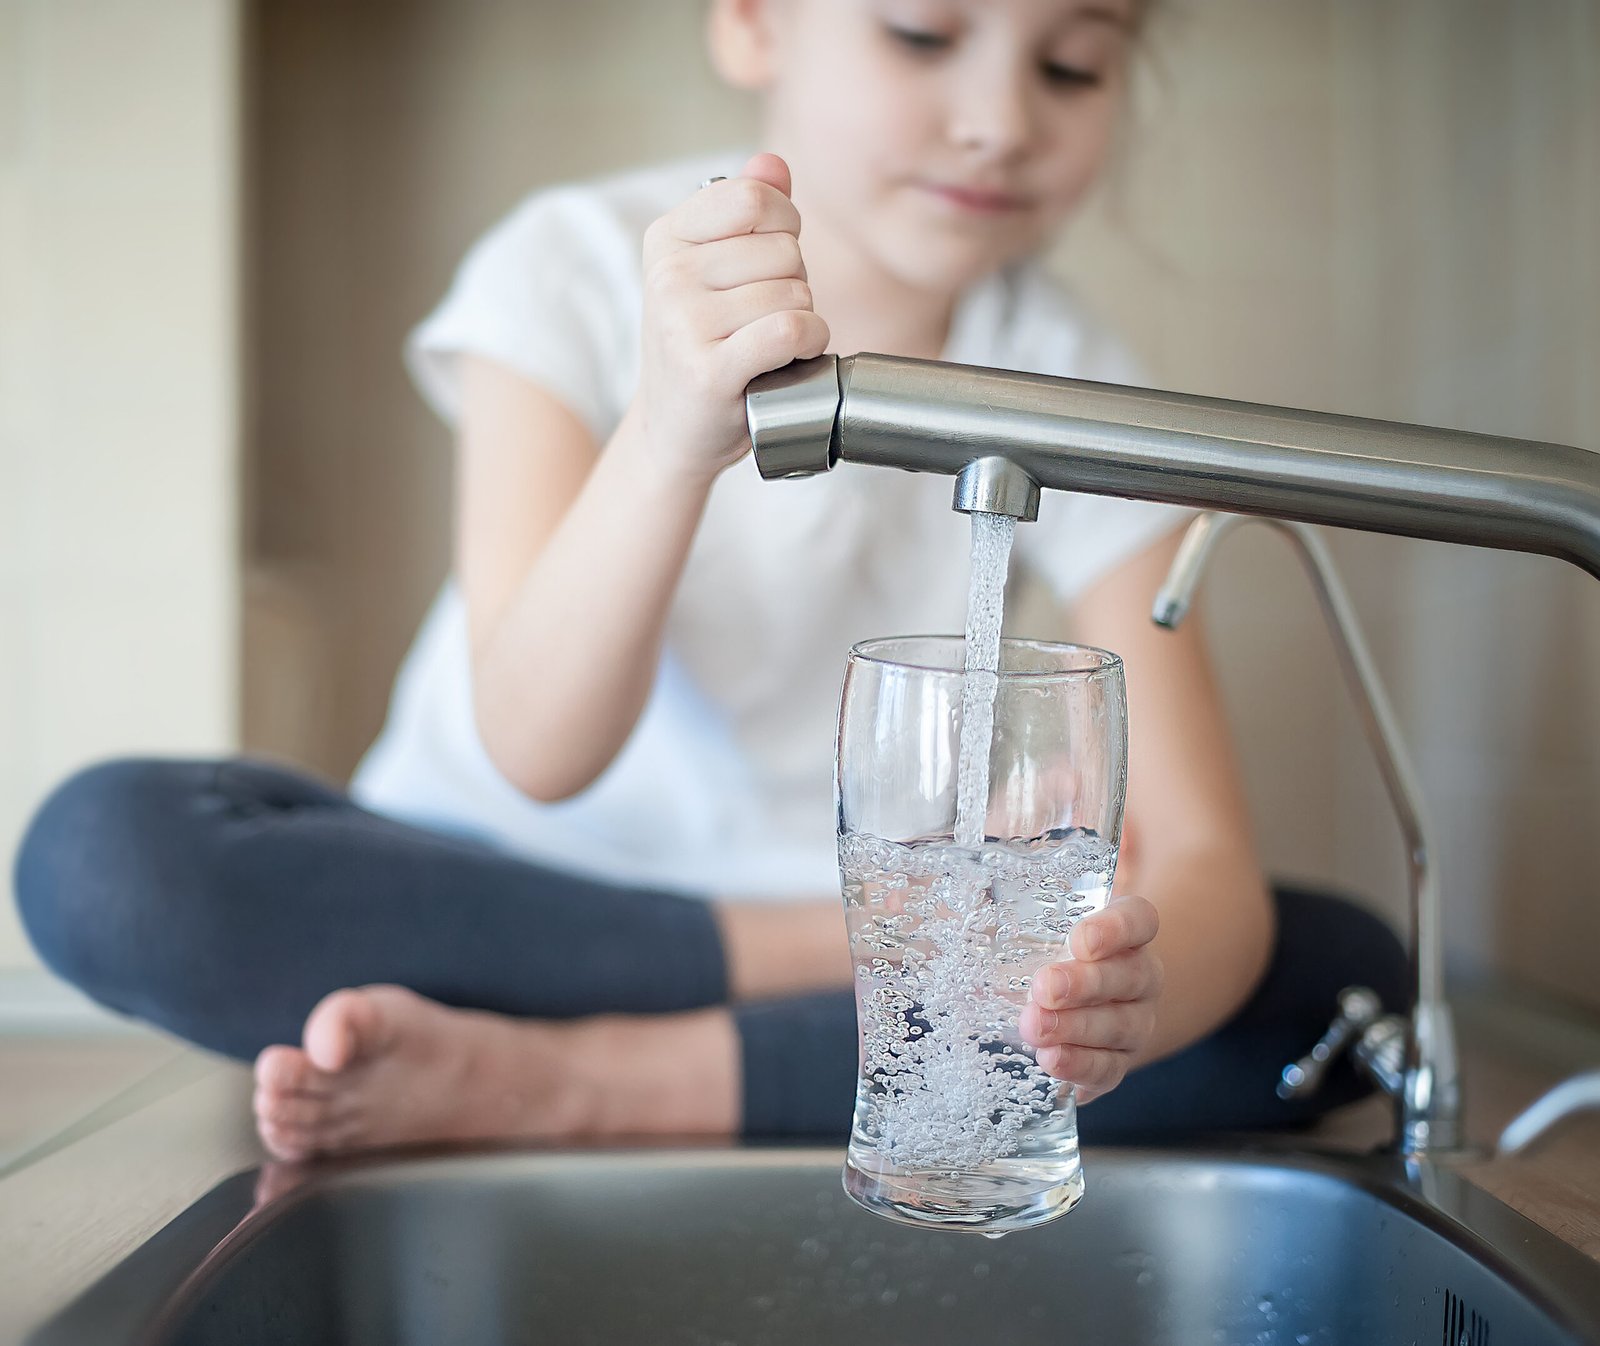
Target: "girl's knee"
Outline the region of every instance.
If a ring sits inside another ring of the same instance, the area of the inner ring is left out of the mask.
[[[1410,958],[1402,941],[1386,921],[1351,899],[1325,892],[1281,888],[1277,891],[1280,921],[1280,960],[1302,985],[1318,988],[1323,999],[1334,997],[1345,985],[1362,984],[1377,992],[1387,1011],[1408,1012],[1413,992]]]
[[[151,931],[150,907],[162,890],[155,882],[157,852],[171,843],[199,764],[123,758],[95,765],[73,774],[43,801],[25,832],[15,860],[14,889],[24,928],[44,962],[64,977],[89,990],[126,951],[119,946]]]

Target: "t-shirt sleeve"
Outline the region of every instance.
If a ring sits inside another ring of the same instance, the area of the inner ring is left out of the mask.
[[[1044,491],[1037,522],[1017,527],[1015,545],[1018,558],[1028,570],[1044,580],[1060,602],[1068,603],[1114,569],[1194,518],[1195,510],[1167,504],[1067,492]],[[1148,382],[1137,362],[1122,344],[1105,333],[1089,331],[1063,363],[1060,376],[1141,386]]]
[[[625,350],[627,271],[637,264],[617,223],[580,196],[557,189],[531,197],[470,248],[440,305],[411,332],[404,351],[408,369],[430,407],[450,426],[460,420],[460,356],[469,354],[489,358],[532,380],[564,403],[602,441],[608,438],[620,416],[617,388],[619,363]]]

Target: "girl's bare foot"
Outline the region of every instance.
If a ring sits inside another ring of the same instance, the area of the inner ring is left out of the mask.
[[[276,1158],[288,1160],[377,1147],[491,1139],[548,1139],[634,1134],[729,1134],[738,1127],[738,1046],[729,1016],[719,1009],[672,1016],[613,1017],[566,1022],[519,1020],[492,1014],[450,1009],[394,985],[333,992],[314,1009],[304,1028],[303,1047],[269,1046],[256,1060],[255,1112],[262,1142]]]

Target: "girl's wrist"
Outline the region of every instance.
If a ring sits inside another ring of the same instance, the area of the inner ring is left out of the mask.
[[[660,442],[639,402],[635,400],[628,408],[608,449],[653,499],[677,499],[697,507],[703,503],[722,468],[690,466],[683,461],[684,456]]]

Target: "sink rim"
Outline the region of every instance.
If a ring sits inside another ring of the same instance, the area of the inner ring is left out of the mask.
[[[705,1168],[840,1169],[843,1148],[678,1141],[553,1148],[499,1146],[376,1152],[297,1166],[268,1164],[226,1177],[123,1258],[25,1338],[25,1346],[60,1346],[85,1339],[84,1326],[114,1319],[133,1328],[132,1340],[154,1339],[238,1256],[270,1232],[285,1213],[330,1191],[386,1185],[402,1172],[407,1182],[445,1180],[469,1172],[480,1178],[498,1168],[509,1175],[580,1170],[599,1161],[660,1171]],[[1451,1169],[1431,1160],[1287,1148],[1258,1140],[1248,1144],[1173,1148],[1085,1147],[1085,1165],[1092,1201],[1095,1171],[1230,1169],[1303,1174],[1354,1187],[1458,1247],[1579,1340],[1600,1341],[1600,1266]],[[268,1175],[290,1182],[258,1200],[257,1190]]]

